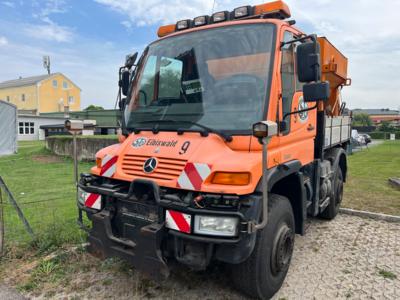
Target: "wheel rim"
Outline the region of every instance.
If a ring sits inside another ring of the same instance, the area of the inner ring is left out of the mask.
[[[338,180],[338,184],[336,192],[337,193],[336,200],[336,206],[340,204],[342,202],[343,196],[343,182],[342,178],[339,177]]]
[[[272,254],[271,265],[272,273],[275,275],[283,271],[287,270],[290,264],[293,249],[294,239],[293,232],[286,224],[281,227],[274,241]]]

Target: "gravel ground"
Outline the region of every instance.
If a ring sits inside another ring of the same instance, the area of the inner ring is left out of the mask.
[[[10,288],[3,285],[0,285],[0,299],[3,300],[25,300],[26,298],[21,295],[16,291],[15,290]]]
[[[275,295],[274,300],[289,299],[400,299],[400,223],[391,223],[341,214],[333,221],[311,220],[308,224],[306,236],[296,236],[294,256],[287,278],[281,290]],[[171,278],[160,284],[143,278],[140,274],[131,270],[123,272],[105,268],[93,267],[101,264],[94,258],[84,254],[77,258],[82,265],[81,271],[74,275],[67,285],[61,285],[38,293],[37,291],[27,295],[29,298],[36,299],[50,298],[55,299],[216,299],[246,299],[243,295],[236,291],[230,282],[227,272],[222,266],[216,266],[206,272],[195,273],[183,268],[174,271]],[[2,293],[0,288],[0,299],[4,299]]]

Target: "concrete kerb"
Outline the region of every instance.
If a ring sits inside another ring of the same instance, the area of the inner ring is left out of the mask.
[[[340,208],[340,213],[350,215],[356,216],[364,218],[368,218],[377,220],[381,220],[394,223],[400,223],[400,216],[389,215],[380,213],[376,213],[365,211],[356,210],[347,208]]]

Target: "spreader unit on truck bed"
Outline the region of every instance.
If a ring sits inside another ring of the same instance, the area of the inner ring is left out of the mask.
[[[82,225],[82,211],[86,213],[91,222],[88,239],[90,252],[101,257],[120,257],[142,272],[158,277],[168,276],[172,260],[200,271],[216,261],[229,264],[234,285],[248,295],[266,299],[271,297],[279,290],[286,276],[292,256],[295,233],[305,234],[305,222],[308,216],[319,216],[328,220],[336,217],[342,198],[347,169],[346,150],[350,136],[350,117],[344,115],[345,105],[341,102],[340,90],[351,83],[347,76],[347,60],[326,38],[305,34],[295,27],[288,6],[281,0],[260,5],[239,7],[233,11],[224,11],[160,27],[158,40],[149,44],[136,64],[137,53],[128,57],[119,74],[121,121],[120,143],[100,150],[90,174],[82,174],[78,187],[79,220]]]

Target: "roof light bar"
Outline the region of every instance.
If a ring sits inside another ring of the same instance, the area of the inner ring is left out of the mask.
[[[229,19],[229,12],[227,11],[222,11],[220,12],[214,13],[211,18],[213,23],[216,23],[226,21]]]
[[[243,7],[239,7],[235,9],[234,8],[233,15],[235,19],[236,19],[245,17],[250,16],[252,7],[250,6],[241,6]]]
[[[158,36],[163,37],[177,31],[182,31],[194,27],[204,26],[205,25],[214,23],[218,23],[230,20],[238,20],[244,18],[271,18],[284,20],[291,16],[290,10],[286,3],[281,0],[278,0],[267,3],[253,6],[242,6],[235,9],[231,12],[225,11],[216,12],[210,17],[206,15],[197,17],[192,20],[188,19],[179,21],[174,25],[161,26],[158,31]],[[293,22],[289,21],[289,24],[293,26]]]
[[[204,16],[200,16],[195,18],[194,17],[193,24],[195,27],[202,26],[208,24],[209,20],[209,16],[205,15]]]
[[[178,31],[187,29],[191,27],[191,20],[187,19],[188,20],[182,20],[177,22],[176,26],[176,30]]]

